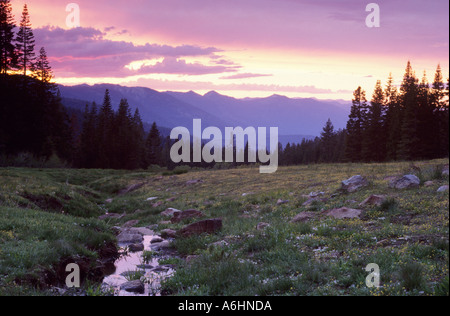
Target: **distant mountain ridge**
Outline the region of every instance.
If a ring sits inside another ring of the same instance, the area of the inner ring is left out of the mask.
[[[209,92],[202,96],[192,91],[186,92],[162,92],[142,87],[128,87],[110,84],[96,84],[98,85],[59,86],[63,102],[66,106],[83,110],[86,104],[94,101],[101,106],[106,88],[110,91],[113,106],[116,110],[122,97],[127,99],[132,110],[138,108],[143,121],[147,123],[157,122],[158,126],[165,127],[170,129],[179,126],[183,126],[191,130],[193,119],[202,118],[202,127],[215,126],[222,130],[226,127],[279,127],[280,143],[293,142],[296,138],[298,143],[304,138],[311,139],[319,135],[329,117],[332,121],[336,129],[344,128],[348,119],[349,108],[344,107],[342,101],[322,101],[315,99],[294,99],[279,95],[275,95],[265,98],[252,98],[238,99],[220,94],[214,91]]]

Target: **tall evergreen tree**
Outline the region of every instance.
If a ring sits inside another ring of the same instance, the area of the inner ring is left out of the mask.
[[[14,38],[14,33],[15,23],[13,19],[12,13],[12,9],[11,5],[10,0],[0,0],[0,74],[6,74],[8,71],[16,68],[17,58],[15,53]]]
[[[403,160],[410,160],[419,158],[418,156],[419,150],[418,125],[419,101],[418,103],[419,87],[418,80],[413,72],[410,61],[408,61],[402,84],[400,89],[401,93],[400,97],[403,114],[403,119],[401,129],[401,137],[399,147],[399,158]]]
[[[364,131],[364,137],[362,147],[362,157],[364,161],[374,161],[379,162],[385,160],[385,143],[384,120],[384,106],[385,98],[381,83],[378,79],[372,98],[367,115],[366,123],[366,127]]]
[[[24,76],[28,75],[26,71],[32,69],[36,57],[35,56],[34,47],[35,49],[35,41],[33,32],[31,26],[30,18],[28,10],[26,3],[23,9],[22,16],[19,28],[16,39],[16,49],[18,56],[18,61],[17,65],[18,69],[22,71]]]
[[[365,110],[367,107],[367,102],[364,89],[363,91],[361,87],[358,87],[354,93],[354,97],[352,101],[352,105],[351,110],[347,124],[346,154],[347,161],[357,162],[362,160],[362,147],[364,127],[364,122]]]
[[[50,65],[48,59],[47,54],[44,47],[42,47],[39,52],[39,56],[36,60],[35,64],[32,66],[32,70],[34,73],[34,77],[41,81],[42,83],[46,84],[50,84],[50,83],[53,78],[53,73]]]
[[[398,160],[398,152],[400,140],[402,120],[402,110],[401,108],[398,90],[394,83],[393,78],[391,73],[388,79],[387,85],[385,89],[386,109],[385,127],[386,135],[386,158],[389,160]]]
[[[322,131],[321,134],[321,161],[326,162],[332,162],[334,158],[335,150],[336,143],[334,142],[336,141],[335,136],[336,136],[333,125],[331,119],[328,119],[325,126]]]
[[[112,108],[111,99],[110,94],[108,89],[106,89],[103,103],[99,111],[98,118],[98,129],[97,131],[99,140],[98,144],[99,154],[97,158],[97,167],[102,168],[111,168],[112,155],[113,151],[112,138],[112,130],[114,126],[113,122],[114,116],[114,112]]]
[[[152,125],[149,133],[146,140],[147,158],[147,164],[150,165],[161,165],[162,153],[162,147],[161,136],[156,123],[155,121]]]
[[[435,152],[439,157],[448,156],[449,152],[449,98],[448,93],[449,85],[445,86],[443,79],[442,71],[440,65],[438,65],[436,71],[430,94],[430,99],[431,107],[434,112],[434,122],[437,127],[437,142],[435,142]]]

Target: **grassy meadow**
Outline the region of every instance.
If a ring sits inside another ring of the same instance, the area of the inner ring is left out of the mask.
[[[197,219],[187,219],[175,225],[159,214],[169,207],[181,210],[196,209],[205,213],[207,218],[223,218],[223,228],[218,234],[176,238],[171,244],[180,256],[165,261],[176,265],[176,274],[162,283],[162,292],[167,295],[287,295],[448,295],[449,233],[448,192],[438,193],[436,189],[449,183],[448,176],[442,175],[441,170],[449,162],[445,159],[426,162],[369,164],[336,164],[283,167],[273,174],[260,174],[257,167],[217,170],[178,169],[172,172],[158,169],[137,172],[102,170],[0,168],[0,295],[20,294],[53,295],[45,285],[47,275],[56,274],[59,264],[73,258],[100,258],[104,248],[115,242],[112,226],[119,226],[131,220],[139,220],[137,227],[150,226],[157,232],[168,228],[177,230]],[[362,209],[362,216],[352,219],[336,219],[329,217],[316,217],[304,222],[290,222],[296,215],[306,211],[316,213],[342,207]],[[422,181],[419,188],[397,190],[388,187],[389,178],[414,173]],[[340,190],[342,181],[356,175],[363,175],[370,184],[354,193],[345,193]],[[381,288],[366,287],[366,265],[374,263],[380,266]],[[358,205],[372,194],[387,196],[384,204],[363,207]],[[127,215],[120,219],[97,220],[105,211]],[[324,192],[317,201],[304,205],[310,192]],[[260,223],[267,227],[258,229]]]

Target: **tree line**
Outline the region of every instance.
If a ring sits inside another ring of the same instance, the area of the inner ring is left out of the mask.
[[[81,168],[145,169],[152,165],[173,169],[176,165],[170,160],[170,149],[175,141],[161,134],[155,122],[147,133],[137,108],[133,114],[126,99],[121,100],[117,111],[113,110],[109,90],[105,91],[103,103],[99,106],[95,103],[86,106],[84,113],[74,113],[63,106],[57,86],[52,81],[53,75],[46,52],[43,46],[36,55],[34,37],[27,5],[24,6],[19,26],[14,22],[10,0],[0,0],[0,164],[5,165],[22,153],[28,153],[44,161],[56,156],[69,166]],[[433,82],[429,83],[425,74],[419,81],[409,61],[402,82],[397,88],[391,74],[385,87],[378,80],[370,102],[366,99],[366,92],[359,86],[354,92],[347,128],[335,131],[331,120],[327,121],[320,136],[310,140],[303,139],[294,144],[289,143],[284,148],[279,144],[279,165],[346,162],[378,162],[398,160],[415,160],[448,157],[449,151],[449,84],[444,82],[441,67],[437,67]],[[192,167],[212,168],[216,163],[188,163]],[[230,167],[250,164],[247,159],[243,162],[229,164]],[[248,157],[248,143],[245,148],[245,157]]]
[[[409,61],[403,79],[399,87],[394,84],[394,80],[391,73],[384,88],[381,81],[377,81],[371,100],[367,100],[366,93],[360,86],[354,91],[352,104],[346,129],[335,131],[332,123],[329,119],[320,136],[313,140],[304,140],[297,144],[287,144],[286,148],[279,147],[280,165],[286,165],[339,162],[379,162],[403,160],[419,160],[449,157],[449,84],[444,82],[441,66],[437,66],[436,72],[432,83],[428,82],[426,74],[419,81]]]

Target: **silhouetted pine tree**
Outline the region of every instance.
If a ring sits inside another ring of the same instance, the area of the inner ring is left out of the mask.
[[[336,142],[336,135],[334,131],[334,127],[330,119],[329,118],[321,134],[321,161],[324,162],[329,163],[327,162],[332,162],[334,158]]]
[[[5,75],[8,71],[16,68],[17,58],[15,53],[14,38],[14,33],[15,23],[13,19],[12,13],[12,9],[11,5],[10,0],[1,0],[0,3],[0,75]]]
[[[372,161],[379,162],[385,160],[385,151],[386,143],[385,145],[384,116],[384,107],[385,99],[381,83],[378,79],[370,104],[366,118],[366,127],[364,130],[364,137],[362,147],[362,157],[364,161]]]
[[[349,161],[356,162],[361,161],[362,157],[362,148],[364,128],[364,122],[365,114],[367,107],[367,102],[364,89],[363,91],[361,87],[358,87],[354,93],[354,97],[352,101],[352,105],[351,110],[347,124],[346,154],[346,159]]]
[[[408,61],[405,74],[403,80],[400,90],[401,91],[400,100],[402,108],[403,117],[401,129],[401,137],[399,145],[399,158],[402,160],[411,160],[419,158],[419,151],[420,141],[418,137],[418,125],[419,101],[418,97],[419,93],[419,86],[418,81],[412,69],[410,61]]]
[[[22,16],[19,28],[16,39],[16,49],[18,56],[18,60],[17,65],[18,69],[22,71],[24,76],[28,75],[27,74],[27,70],[31,70],[33,66],[36,57],[34,52],[35,42],[34,35],[31,26],[30,18],[28,10],[26,3],[23,9]]]
[[[385,120],[386,142],[386,156],[387,160],[398,160],[398,153],[401,135],[402,117],[402,111],[400,103],[400,99],[398,91],[393,81],[392,75],[390,73],[387,85],[385,89],[386,116]]]
[[[98,153],[96,165],[99,168],[103,168],[107,169],[112,167],[112,156],[113,152],[112,137],[112,133],[114,116],[114,112],[111,103],[111,99],[108,88],[105,92],[104,100],[99,112],[98,117],[97,135],[98,139]]]
[[[443,80],[442,71],[440,65],[438,65],[430,93],[430,101],[431,107],[434,112],[434,124],[436,128],[437,135],[437,139],[434,143],[435,146],[434,151],[437,157],[448,157],[449,153],[449,103],[448,92],[449,86],[448,82],[446,88]]]
[[[152,125],[146,140],[147,160],[147,165],[161,165],[162,156],[162,147],[161,136],[156,123],[154,122]]]

